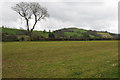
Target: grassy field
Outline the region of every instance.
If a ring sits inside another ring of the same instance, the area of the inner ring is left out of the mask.
[[[3,57],[3,78],[101,78],[117,78],[118,76],[118,42],[116,41],[52,41],[46,42],[48,41],[45,41],[41,42],[3,42],[3,55],[2,53]]]

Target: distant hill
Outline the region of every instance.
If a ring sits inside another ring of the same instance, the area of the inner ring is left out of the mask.
[[[45,31],[33,31],[33,40],[43,40],[48,39],[46,40],[51,39],[65,39],[66,41],[66,39],[70,40],[68,39],[75,40],[94,40],[109,39],[118,39],[118,34],[111,33],[106,31],[101,31],[89,30],[74,28],[64,28],[62,29],[56,30],[52,32],[48,32],[44,30]],[[10,40],[11,41],[13,40],[11,39],[10,38],[14,38],[16,40],[28,40],[29,36],[27,35],[27,31],[25,30],[16,29],[8,28],[1,28],[0,26],[0,28],[2,31],[2,35],[3,41],[9,41],[9,38]]]
[[[74,28],[63,28],[65,29],[61,29],[54,31],[54,32],[56,36],[56,37],[61,38],[59,37],[70,39],[68,38],[73,39],[81,39],[86,40],[84,39],[88,40],[92,39],[90,40],[94,39],[92,40],[96,39],[100,40],[98,39],[118,39],[118,36],[120,36],[120,34],[111,33],[106,31],[101,31],[89,30]]]
[[[107,38],[111,38],[111,39],[115,37],[110,33],[109,32],[97,31],[88,30],[75,28],[63,28],[65,29],[60,29],[53,32],[57,35],[57,36],[67,38],[75,38],[80,39],[78,38],[85,39],[83,38],[92,39]]]

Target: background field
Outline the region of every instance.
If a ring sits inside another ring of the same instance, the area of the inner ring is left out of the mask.
[[[118,37],[120,34],[111,33],[106,31],[102,31],[88,30],[76,28],[61,28],[63,29],[59,29],[54,31],[49,31],[49,32],[45,30],[43,31],[33,31],[32,36],[32,40],[35,41],[41,41],[45,40],[43,41],[54,40],[52,41],[57,40],[62,40],[60,41],[65,40],[117,40],[120,38]],[[25,30],[18,29],[6,28],[1,28],[0,26],[0,29],[2,32],[1,31],[2,35],[2,41],[28,41],[29,39],[28,32]]]
[[[100,77],[105,78],[114,78],[118,77],[118,41],[58,41],[51,41],[51,42],[44,41],[42,42],[3,42],[3,67],[3,78],[28,78],[96,78]]]

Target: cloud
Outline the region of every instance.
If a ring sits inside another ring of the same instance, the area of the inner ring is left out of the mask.
[[[118,3],[118,0],[96,0],[74,0],[76,1],[71,0],[67,1],[59,0],[53,0],[50,2],[43,2],[45,1],[39,0],[42,1],[40,4],[48,9],[50,16],[48,19],[42,21],[37,24],[35,29],[38,30],[44,30],[42,29],[50,30],[54,30],[66,27],[69,27],[74,26],[80,28],[88,29],[103,30],[116,33],[118,32],[118,11],[117,7]],[[3,6],[4,8],[2,11],[2,16],[5,16],[2,18],[3,24],[1,25],[12,26],[13,26],[17,28],[21,27],[21,24],[23,27],[23,23],[19,20],[21,20],[19,15],[12,10],[11,7],[12,6],[16,3],[14,2],[4,2]],[[20,1],[22,0],[18,0]],[[38,0],[34,0],[36,1]],[[32,21],[31,22],[32,24]],[[24,28],[25,30],[25,27]]]

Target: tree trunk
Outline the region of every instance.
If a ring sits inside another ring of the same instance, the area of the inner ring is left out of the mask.
[[[28,33],[29,37],[29,41],[32,41],[32,32],[30,30]]]

